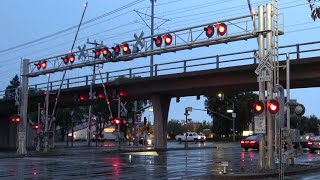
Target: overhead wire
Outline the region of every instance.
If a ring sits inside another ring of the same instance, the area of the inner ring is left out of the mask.
[[[77,28],[77,25],[70,27],[60,31],[54,33],[28,42],[21,44],[8,48],[0,50],[0,54],[4,53],[5,52],[14,50],[18,48],[21,48],[27,45],[32,44],[34,43],[60,34],[71,30]],[[109,15],[120,11],[126,8],[131,7],[136,4],[137,4],[141,2],[145,0],[135,0],[135,1],[125,5],[112,11],[99,16],[86,21],[83,24],[85,25],[105,17]]]

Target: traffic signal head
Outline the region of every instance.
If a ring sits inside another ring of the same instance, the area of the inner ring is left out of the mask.
[[[263,113],[264,111],[264,107],[265,107],[263,102],[262,101],[258,101],[254,103],[253,106],[254,113],[258,115],[259,114]]]
[[[68,56],[67,54],[65,57],[61,57],[62,61],[63,59],[64,64],[68,64],[69,61]]]
[[[14,123],[20,123],[21,122],[21,118],[19,116],[15,116],[11,118],[11,121]]]
[[[38,124],[34,124],[33,127],[33,129],[39,129],[39,125]]]
[[[34,64],[37,68],[39,71],[41,68],[44,69],[47,67],[47,61],[39,61],[38,63]]]
[[[210,26],[204,28],[205,33],[206,31],[206,35],[209,39],[210,38],[214,35],[214,27],[212,25],[208,25]]]
[[[158,37],[154,38],[153,39],[155,43],[156,47],[160,47],[162,44],[162,40],[161,36],[156,36]]]
[[[118,125],[121,124],[121,119],[117,118],[115,120],[114,118],[114,122]]]
[[[269,100],[271,101],[267,102],[267,106],[268,110],[271,114],[276,114],[279,110],[280,107],[278,106],[280,106],[278,101],[274,100]]]
[[[111,53],[108,48],[103,48],[102,51],[102,53],[105,59],[106,58],[107,59],[111,57]]]
[[[227,25],[224,23],[217,23],[216,26],[218,34],[221,36],[225,35],[227,31]]]
[[[45,69],[47,66],[47,61],[42,61],[41,64],[42,69]]]
[[[131,54],[131,51],[128,44],[125,44],[121,46],[122,49],[124,54]]]
[[[207,108],[207,113],[209,116],[210,112],[210,108]]]
[[[94,49],[93,51],[92,49],[94,56],[94,58],[99,58],[101,54],[101,50],[99,49]]]
[[[69,60],[71,64],[75,61],[75,57],[74,54],[69,54],[68,56],[68,60]]]
[[[118,45],[114,47],[112,47],[114,54],[114,55],[118,56],[120,52],[120,46]]]
[[[165,45],[170,45],[172,42],[172,36],[169,34],[167,34],[163,36],[164,42],[165,40]]]

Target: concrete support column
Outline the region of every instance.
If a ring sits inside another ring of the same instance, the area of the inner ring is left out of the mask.
[[[154,126],[155,142],[154,144],[155,150],[162,150],[167,148],[167,130],[168,114],[170,103],[171,97],[163,95],[153,95],[152,98],[153,109],[154,115]]]

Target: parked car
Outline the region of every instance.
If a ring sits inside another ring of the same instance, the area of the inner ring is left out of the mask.
[[[246,151],[248,151],[248,149],[259,149],[259,143],[261,139],[261,135],[253,135],[251,136],[250,136],[245,139],[240,141],[241,145],[242,148]]]
[[[187,136],[186,135],[186,134],[182,135],[176,135],[175,138],[180,144],[182,141],[186,141],[186,137],[187,137],[187,142],[188,141],[191,141],[192,143],[192,141],[196,143],[200,142],[203,143],[206,139],[206,137],[204,136],[199,135],[195,132],[188,132],[187,131]]]
[[[310,152],[313,153],[316,151],[314,150],[320,150],[320,136],[315,136],[310,140],[309,140],[307,144],[307,148],[309,148]]]

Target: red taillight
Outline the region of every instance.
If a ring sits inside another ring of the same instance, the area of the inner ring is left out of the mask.
[[[250,141],[251,145],[252,144],[256,143],[256,141]]]
[[[245,141],[241,141],[241,144],[245,143],[243,142]]]
[[[311,142],[306,143],[309,145],[310,145],[314,144]]]

